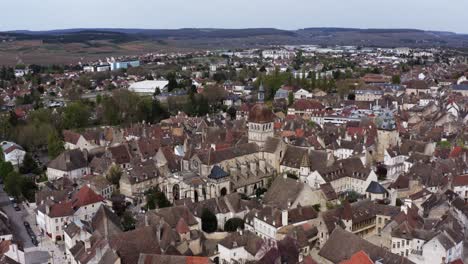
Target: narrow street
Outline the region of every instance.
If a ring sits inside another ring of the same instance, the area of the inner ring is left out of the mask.
[[[26,217],[27,213],[24,209],[23,205],[20,204],[21,211],[15,211],[13,205],[10,201],[8,196],[3,190],[3,185],[0,185],[0,206],[3,211],[8,215],[14,236],[23,243],[24,248],[29,248],[34,246],[31,241],[31,239],[25,228],[23,224],[23,219]]]
[[[23,245],[25,253],[25,260],[27,264],[58,263],[64,263],[64,246],[55,244],[46,236],[41,236],[34,217],[34,211],[26,205],[20,204],[21,211],[16,211],[13,207],[13,205],[10,201],[8,196],[3,189],[3,185],[0,185],[0,207],[7,215],[9,219],[14,237],[17,241]],[[34,246],[28,233],[24,225],[25,221],[29,223],[36,236],[39,243],[38,247]]]

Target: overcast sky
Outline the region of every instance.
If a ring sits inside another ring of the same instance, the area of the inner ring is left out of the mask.
[[[39,30],[73,28],[154,28],[182,28],[187,27],[226,28],[269,27],[285,29],[295,29],[307,27],[348,27],[371,28],[408,28],[450,31],[461,33],[468,33],[468,0],[303,0],[178,0],[43,0],[1,0],[0,31],[25,29],[32,30]]]

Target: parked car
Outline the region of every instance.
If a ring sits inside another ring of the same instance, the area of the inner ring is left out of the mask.
[[[21,209],[18,204],[14,203],[13,206],[16,211],[21,211]]]
[[[35,237],[31,237],[31,241],[34,246],[38,246],[39,243],[38,242],[36,237],[34,236]]]
[[[34,231],[29,227],[30,228],[26,228],[26,230],[30,237],[31,236],[35,236]]]
[[[26,228],[30,228],[30,224],[26,221],[24,221],[24,225]]]

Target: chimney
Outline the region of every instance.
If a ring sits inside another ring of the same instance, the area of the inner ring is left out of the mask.
[[[281,215],[282,223],[281,221],[282,226],[287,226],[288,224],[288,210],[283,210],[281,211]]]

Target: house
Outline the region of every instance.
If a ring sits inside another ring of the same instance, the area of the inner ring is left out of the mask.
[[[37,206],[36,220],[40,229],[54,241],[60,240],[64,240],[64,229],[68,223],[80,220],[90,220],[94,215],[101,205],[103,201],[103,197],[97,194],[87,186],[83,186],[79,191],[61,201],[47,200]]]
[[[260,208],[260,204],[253,200],[251,201],[241,199],[241,195],[236,192],[220,197],[213,198],[201,201],[197,203],[187,203],[190,209],[196,217],[200,225],[201,230],[201,217],[204,209],[208,209],[216,216],[219,230],[223,230],[225,224],[229,219],[234,218],[239,218],[243,219],[248,212],[254,209]],[[190,199],[187,200],[191,201]]]
[[[63,177],[67,177],[73,180],[80,178],[91,173],[87,158],[87,151],[82,151],[79,149],[75,149],[71,150],[67,150],[62,153],[56,158],[49,162],[46,173],[49,180],[53,180],[58,179]]]
[[[378,200],[383,200],[388,198],[388,191],[379,183],[375,181],[372,181],[366,190],[366,198],[370,199],[371,201]]]
[[[461,84],[454,85],[453,84],[451,88],[453,92],[459,93],[463,95],[464,96],[468,96],[468,84],[464,83],[461,83]]]
[[[318,254],[322,258],[318,261],[321,263],[341,263],[344,261],[348,260],[355,254],[360,251],[363,251],[374,263],[391,264],[411,264],[413,262],[401,256],[391,253],[386,249],[373,244],[354,234],[345,230],[338,226],[332,233],[330,237],[321,249]]]
[[[403,84],[406,88],[405,93],[408,95],[412,95],[429,94],[432,92],[431,91],[428,84],[423,80],[412,80],[408,81],[403,83]]]
[[[271,206],[266,206],[260,209],[251,210],[245,217],[245,229],[254,232],[263,239],[267,239],[278,240],[282,236],[278,234],[281,229],[286,229],[293,226],[298,226],[309,222],[317,218],[318,215],[313,206],[303,206],[299,205],[293,209],[283,209],[281,210]]]
[[[219,263],[233,263],[237,262],[241,263],[245,263],[249,261],[257,261],[260,257],[256,255],[258,255],[264,243],[267,243],[252,232],[248,231],[240,231],[231,233],[225,238],[220,241],[218,245],[219,257]]]
[[[450,229],[442,232],[437,235],[422,246],[422,254],[421,258],[413,258],[415,263],[427,263],[428,261],[432,262],[449,263],[458,259],[463,258],[463,234],[457,233]]]
[[[361,237],[365,238],[380,234],[384,228],[394,217],[400,213],[400,208],[393,206],[385,205],[376,203],[368,199],[349,204],[351,203],[345,201],[342,206],[337,207],[324,212],[319,216],[319,224],[317,225],[319,233],[318,247],[322,247],[328,239],[333,230],[340,226],[346,230]]]
[[[91,188],[94,192],[100,195],[105,199],[110,199],[113,193],[115,188],[113,184],[109,182],[105,176],[101,175],[87,175],[82,178],[78,180],[80,186],[86,185]]]
[[[274,98],[274,100],[278,100],[283,99],[288,100],[290,92],[294,92],[294,87],[290,86],[281,86],[276,92]]]
[[[89,151],[96,148],[100,146],[100,139],[98,134],[90,131],[82,134],[78,133],[69,130],[65,130],[63,131],[64,141],[64,145],[65,149],[76,149],[87,150]]]
[[[299,206],[312,206],[318,204],[325,203],[324,198],[322,198],[322,193],[320,190],[316,191],[313,191],[310,186],[298,180],[293,179],[288,177],[285,174],[284,176],[276,177],[271,186],[265,194],[263,200],[264,204],[266,204],[276,208],[276,209],[283,210],[293,209]]]
[[[94,215],[91,220],[79,220],[68,224],[64,229],[65,252],[68,261],[75,263],[79,262],[79,258],[81,255],[71,250],[76,248],[77,244],[84,243],[89,244],[91,239],[95,239],[96,236],[101,236],[105,238],[121,233],[123,230],[120,219],[115,213],[105,205],[101,205]],[[95,238],[92,238],[93,234]]]
[[[302,99],[297,99],[299,100],[295,100],[293,104],[288,108],[288,115],[295,115],[303,117],[305,119],[310,118],[311,115],[315,112],[321,111],[325,109],[325,107],[321,102],[316,100]]]
[[[458,175],[453,177],[452,184],[452,190],[462,199],[466,202],[468,202],[468,174],[466,175]]]
[[[383,97],[384,93],[385,92],[378,87],[372,86],[368,86],[370,87],[366,87],[360,88],[355,90],[355,100],[358,101],[368,101],[373,102]]]
[[[300,89],[295,92],[294,93],[294,99],[311,99],[313,96],[314,95],[310,92],[302,88]]]
[[[5,162],[9,162],[14,166],[18,167],[22,165],[25,154],[26,156],[26,151],[19,145],[13,142],[5,141],[4,141],[0,143],[1,145],[3,155],[3,159]]]

